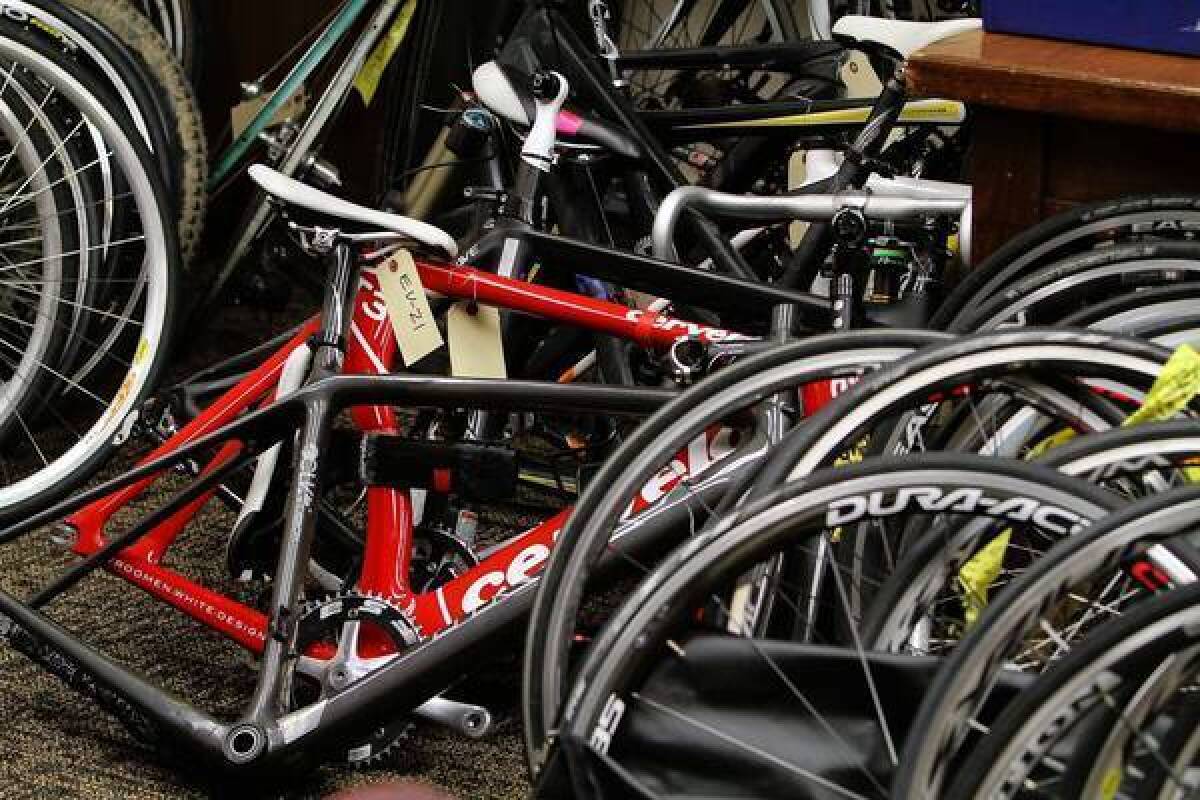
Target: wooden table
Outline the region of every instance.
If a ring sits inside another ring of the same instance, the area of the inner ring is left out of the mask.
[[[1136,193],[1171,192],[1200,193],[1200,67],[1199,59],[975,31],[951,38],[913,54],[906,69],[912,94],[960,99],[972,105],[975,122],[967,172],[975,190],[974,250],[976,263],[1009,238],[1043,218],[1078,203]]]

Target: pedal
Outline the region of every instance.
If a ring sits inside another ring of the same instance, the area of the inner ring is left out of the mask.
[[[478,739],[491,734],[493,723],[492,716],[488,710],[481,706],[448,699],[437,695],[414,710],[415,715],[428,721],[433,722],[455,731],[469,738]]]

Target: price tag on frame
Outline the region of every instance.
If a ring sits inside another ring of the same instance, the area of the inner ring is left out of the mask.
[[[401,356],[406,366],[411,365],[443,346],[444,342],[431,309],[415,263],[409,252],[400,250],[376,270],[376,275]]]

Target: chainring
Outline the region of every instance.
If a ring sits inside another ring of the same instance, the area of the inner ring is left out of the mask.
[[[290,695],[293,710],[335,696],[363,678],[386,665],[419,640],[417,629],[404,612],[381,598],[350,590],[304,604],[297,622],[296,656]],[[401,717],[378,728],[367,737],[331,754],[331,762],[355,768],[363,768],[380,762],[392,755],[409,736],[413,725],[407,717]],[[332,647],[333,657],[323,658],[307,654],[323,651],[328,653]]]

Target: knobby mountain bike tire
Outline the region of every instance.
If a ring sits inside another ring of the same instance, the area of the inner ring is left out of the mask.
[[[64,0],[68,5],[88,15],[110,31],[140,58],[154,82],[160,98],[173,117],[176,140],[170,153],[164,154],[177,170],[179,191],[177,201],[178,235],[185,265],[190,263],[201,234],[207,205],[206,185],[208,170],[207,143],[202,119],[185,71],[159,33],[141,13],[127,0]]]
[[[204,26],[203,5],[189,0],[140,0],[139,8],[162,35],[189,77],[193,86],[199,85],[204,63]]]

